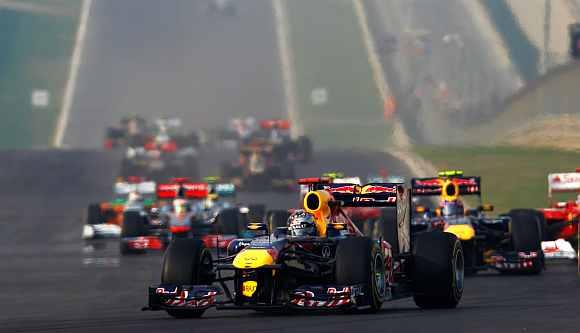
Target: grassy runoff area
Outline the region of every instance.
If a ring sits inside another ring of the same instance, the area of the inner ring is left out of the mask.
[[[69,61],[73,46],[78,19],[77,15],[70,15],[80,11],[81,1],[61,0],[47,0],[45,1],[23,1],[22,3],[34,5],[38,4],[55,11],[47,13],[0,7],[0,89],[0,149],[18,149],[48,146],[60,110],[61,98],[67,77]],[[31,92],[36,89],[47,90],[50,94],[50,105],[43,109],[34,109],[31,104]],[[63,9],[63,15],[56,15],[61,9]]]
[[[497,213],[505,212],[512,208],[538,208],[547,206],[547,174],[554,172],[573,172],[580,164],[580,153],[543,149],[533,149],[510,147],[450,147],[429,146],[416,148],[416,152],[424,158],[430,161],[439,169],[462,169],[466,175],[482,176],[483,201],[494,205]]]
[[[383,118],[383,104],[374,81],[359,23],[354,10],[352,0],[287,0],[286,5],[291,39],[290,43],[293,54],[297,91],[297,101],[305,131],[313,140],[318,148],[366,148],[382,150],[389,144],[391,136],[391,127]],[[327,103],[319,105],[313,105],[311,97],[312,91],[320,88],[327,89]]]

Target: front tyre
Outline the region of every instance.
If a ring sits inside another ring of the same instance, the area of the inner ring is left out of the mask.
[[[163,261],[161,281],[163,284],[184,285],[212,284],[214,278],[213,273],[213,264],[211,254],[205,247],[202,241],[194,239],[175,239],[169,246],[166,251]],[[181,319],[186,318],[199,318],[203,314],[205,310],[196,310],[170,309],[166,312],[172,317]]]

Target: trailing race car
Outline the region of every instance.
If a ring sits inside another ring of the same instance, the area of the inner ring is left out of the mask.
[[[136,143],[127,145],[124,158],[122,162],[121,175],[140,175],[155,179],[163,179],[177,174],[195,178],[199,177],[198,170],[197,154],[199,147],[199,139],[195,133],[189,134],[183,134],[176,130],[181,127],[181,122],[175,119],[157,119],[155,127],[150,129],[148,134],[143,136],[143,141]]]
[[[562,238],[570,240],[576,238],[578,230],[578,220],[580,216],[580,172],[572,172],[570,173],[556,173],[548,175],[548,193],[549,207],[540,209],[543,214],[547,224],[547,239],[553,240]],[[574,193],[576,197],[573,200],[559,201],[554,200],[554,194],[559,194],[561,193]]]
[[[412,196],[417,197],[439,197],[439,203],[434,209],[419,205],[415,205],[411,229],[414,236],[420,235],[426,232],[443,232],[455,234],[462,242],[465,259],[465,272],[471,274],[484,269],[490,268],[503,272],[517,272],[539,274],[544,268],[543,254],[541,248],[542,235],[541,230],[541,224],[527,211],[515,212],[495,218],[487,217],[485,213],[493,210],[493,206],[481,204],[481,177],[464,176],[462,171],[447,171],[434,178],[412,178]],[[462,200],[463,196],[475,196],[478,200],[478,208],[466,210]]]
[[[240,156],[238,162],[234,163],[225,162],[222,166],[221,173],[221,177],[228,180],[233,183],[241,189],[248,191],[291,190],[295,189],[295,183],[294,178],[295,174],[294,165],[291,161],[285,161],[277,159],[273,154],[272,145],[266,144],[253,144],[240,147]]]
[[[104,143],[104,148],[108,150],[130,146],[141,145],[144,141],[148,131],[148,125],[145,119],[135,115],[133,116],[125,117],[121,119],[119,126],[115,127],[110,127],[107,129]]]
[[[175,318],[198,318],[209,308],[214,307],[220,310],[235,309],[252,309],[262,311],[279,311],[284,309],[311,310],[357,310],[375,312],[381,308],[383,302],[411,296],[420,308],[455,308],[460,301],[463,290],[463,251],[459,241],[455,235],[448,233],[427,233],[417,236],[412,242],[409,236],[410,229],[408,191],[399,184],[369,184],[362,186],[351,184],[325,184],[307,179],[301,183],[310,183],[311,189],[304,198],[303,208],[293,212],[286,227],[266,231],[263,225],[249,225],[249,229],[258,230],[254,238],[234,240],[230,243],[226,256],[219,256],[214,260],[207,247],[200,241],[192,239],[176,239],[167,249],[163,264],[161,284],[149,287],[149,304],[143,310],[164,310]],[[388,207],[395,212],[392,219],[383,221],[388,227],[393,244],[383,240],[375,241],[362,235],[342,209],[348,207]],[[226,281],[233,281],[233,287],[227,286]],[[234,273],[225,275],[225,271]]]
[[[239,231],[244,229],[244,209],[226,199],[235,195],[235,188],[233,184],[219,183],[194,183],[186,178],[174,178],[171,183],[157,185],[157,207],[153,214],[136,213],[131,215],[132,218],[125,218],[123,222],[123,233],[121,239],[121,248],[123,253],[142,253],[148,250],[155,250],[164,249],[173,238],[191,238],[200,239],[207,247],[215,247],[226,248],[231,240],[238,237]]]
[[[139,197],[143,205],[143,209],[149,210],[155,204],[155,182],[146,180],[141,177],[128,177],[125,179],[119,179],[114,186],[114,196],[112,200],[99,203],[90,204],[87,210],[86,223],[83,228],[82,237],[84,239],[118,238],[121,234],[121,226],[123,223],[124,215],[128,202],[133,201],[131,197]]]

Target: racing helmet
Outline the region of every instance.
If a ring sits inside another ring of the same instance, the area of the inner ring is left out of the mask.
[[[173,202],[173,209],[176,214],[184,214],[190,212],[191,212],[191,204],[187,200],[181,199],[175,199]]]
[[[466,213],[465,212],[464,206],[461,200],[456,200],[452,201],[443,201],[441,204],[441,215],[445,217],[450,216],[462,216]]]
[[[290,236],[317,236],[317,230],[314,216],[311,214],[303,210],[297,210],[291,214],[288,220],[288,228]]]
[[[143,199],[140,193],[136,191],[133,191],[128,194],[128,196],[127,201],[132,202],[138,202],[143,201]]]

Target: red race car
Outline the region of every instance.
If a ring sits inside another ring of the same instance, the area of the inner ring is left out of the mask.
[[[549,207],[540,209],[544,216],[547,225],[546,240],[564,239],[570,241],[577,241],[578,233],[578,222],[580,218],[580,167],[576,172],[564,173],[553,173],[548,175],[548,189]],[[576,193],[576,200],[556,201],[553,196],[560,193]]]

